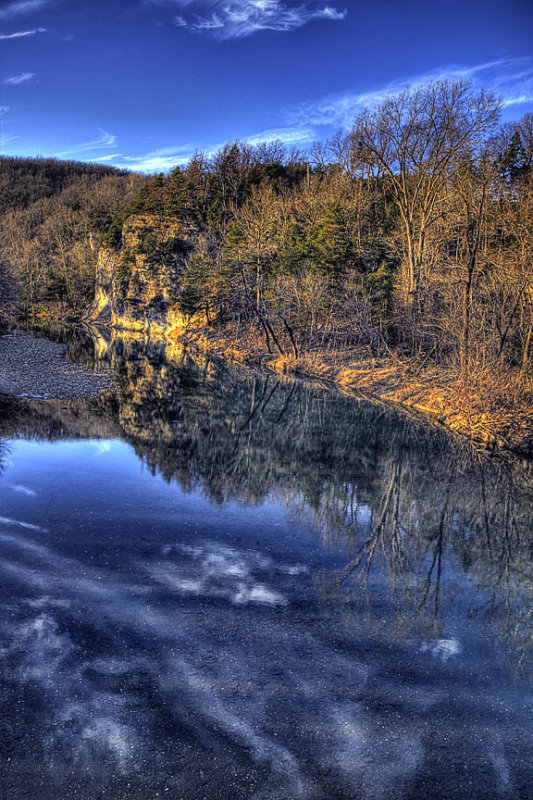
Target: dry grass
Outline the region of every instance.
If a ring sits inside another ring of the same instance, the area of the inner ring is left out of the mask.
[[[362,393],[429,416],[432,420],[490,450],[512,451],[528,458],[533,457],[533,379],[520,380],[516,372],[480,372],[465,382],[460,380],[456,370],[426,365],[394,358],[373,358],[350,351],[335,354],[317,352],[296,357],[290,354],[276,355],[267,352],[262,337],[254,331],[237,331],[227,327],[222,331],[191,331],[178,337],[185,343],[191,343],[202,351],[214,353],[237,363],[261,364],[280,374],[289,374],[309,377],[334,384],[344,393]]]

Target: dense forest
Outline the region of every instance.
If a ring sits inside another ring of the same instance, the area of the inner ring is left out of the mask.
[[[103,166],[54,159],[2,157],[0,161],[0,318],[10,311],[27,316],[52,307],[64,315],[86,307],[94,295],[94,277],[97,254],[94,241],[91,237],[92,219],[103,213],[117,213],[120,208],[137,194],[144,181],[142,177]]]
[[[40,189],[21,188],[34,177],[15,160],[3,160],[2,165],[23,186],[10,194],[0,217],[2,279],[17,287],[19,306],[28,311],[43,303],[60,302],[64,310],[82,308],[92,297],[97,250],[104,247],[120,253],[120,278],[134,291],[135,265],[141,255],[146,268],[171,273],[176,289],[170,300],[191,324],[225,332],[226,337],[289,359],[358,351],[368,357],[409,358],[424,368],[448,369],[454,380],[468,382],[474,376],[518,400],[531,393],[533,344],[533,116],[501,125],[499,100],[462,82],[438,82],[392,96],[354,120],[352,129],[304,152],[288,151],[277,141],[253,147],[238,142],[224,146],[211,158],[197,153],[187,166],[149,180],[103,168],[52,162],[33,163]],[[133,252],[123,240],[124,222],[136,219],[140,233]]]

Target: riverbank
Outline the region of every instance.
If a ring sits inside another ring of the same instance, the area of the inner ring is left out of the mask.
[[[230,331],[183,330],[171,337],[182,345],[241,364],[260,365],[277,373],[320,380],[347,394],[363,394],[371,399],[401,407],[459,435],[481,449],[493,453],[509,453],[529,461],[533,459],[533,398],[524,391],[518,398],[508,391],[504,378],[461,384],[453,372],[392,358],[370,358],[352,351],[280,357],[267,352],[259,339],[248,336],[246,340],[232,336]],[[0,336],[0,395],[21,398],[50,399],[71,399],[96,396],[109,389],[112,380],[107,371],[94,372],[65,359],[67,346],[17,330]]]
[[[238,363],[259,364],[278,373],[314,378],[335,386],[344,393],[357,393],[422,414],[431,421],[469,440],[475,445],[490,452],[510,452],[522,458],[533,459],[533,389],[531,385],[519,395],[510,392],[504,376],[494,376],[471,379],[468,383],[460,382],[456,372],[393,358],[372,358],[353,351],[331,353],[321,352],[295,357],[291,355],[277,356],[267,352],[260,341],[250,337],[247,341],[237,340],[226,331],[187,330],[175,336],[180,342]]]
[[[50,399],[71,399],[96,396],[107,390],[111,384],[111,376],[105,372],[93,372],[65,359],[67,347],[45,338],[36,337],[23,331],[15,330],[0,336],[0,395],[21,398]]]

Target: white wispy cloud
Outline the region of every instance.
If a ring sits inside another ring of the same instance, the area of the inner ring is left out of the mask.
[[[191,151],[185,155],[171,155],[165,156],[149,153],[139,156],[131,156],[123,155],[113,166],[122,169],[126,169],[150,174],[155,173],[166,172],[178,166],[185,166],[190,160],[195,151]],[[103,159],[96,159],[100,161]]]
[[[20,139],[21,138],[17,135],[10,133],[5,134],[0,130],[0,151],[2,155],[6,155],[6,147],[11,144],[11,143]]]
[[[355,117],[364,110],[375,108],[387,97],[408,89],[420,88],[436,80],[453,79],[469,79],[477,89],[485,88],[501,99],[503,106],[522,104],[533,101],[533,58],[507,58],[467,67],[457,66],[444,67],[419,75],[389,83],[383,86],[357,92],[345,92],[333,94],[304,103],[296,111],[288,113],[288,120],[294,124],[305,122],[309,125],[319,128],[328,126],[346,129],[350,128]]]
[[[492,86],[491,87],[495,94],[501,97],[504,107],[509,106],[533,102],[533,57],[528,58],[512,59],[503,62],[502,67],[495,74],[491,75]]]
[[[110,154],[93,158],[88,158],[83,160],[89,163],[98,163],[110,161],[123,157],[121,153],[114,153]]]
[[[197,149],[194,145],[188,144],[181,145],[169,146],[158,148],[141,155],[135,156],[121,154],[117,154],[114,158],[121,159],[114,164],[117,168],[122,168],[141,172],[154,173],[165,172],[177,166],[182,166],[188,163]],[[102,158],[93,160],[103,161]]]
[[[0,117],[5,115],[9,112],[10,108],[9,106],[5,105],[1,105],[0,108]]]
[[[528,94],[521,94],[511,97],[504,98],[502,102],[503,107],[526,104],[527,103],[533,103],[533,93]]]
[[[51,0],[15,0],[12,2],[8,3],[2,8],[0,8],[0,19],[10,19],[17,16],[38,11],[51,4]]]
[[[276,0],[150,0],[153,5],[176,7],[179,11],[174,18],[174,25],[198,32],[206,32],[221,39],[235,39],[244,38],[258,32],[266,30],[288,32],[315,20],[341,21],[345,18],[347,11],[325,3],[299,2]]]
[[[139,156],[130,156],[122,155],[110,156],[104,160],[120,159],[113,166],[148,173],[166,172],[178,166],[184,166],[189,162],[196,152],[200,151],[209,159],[228,142],[220,142],[200,147],[190,144],[162,147]],[[315,137],[313,131],[306,127],[290,127],[270,129],[238,139],[242,143],[254,146],[264,143],[280,142],[287,146],[301,146],[308,145],[313,142]],[[100,162],[105,159],[100,157],[90,160]]]
[[[310,129],[306,127],[285,127],[283,128],[270,129],[262,132],[245,138],[243,141],[252,146],[256,146],[263,143],[281,142],[285,145],[290,146],[303,145],[312,143],[315,138],[314,132]]]
[[[30,29],[21,31],[14,32],[9,34],[0,33],[0,40],[11,40],[29,37],[46,32],[46,28],[40,27]]]
[[[22,484],[11,484],[9,488],[13,490],[13,491],[17,493],[22,494],[28,497],[36,497],[37,495],[36,491]]]
[[[35,73],[26,72],[24,73],[6,78],[3,82],[6,85],[12,86],[16,86],[31,81],[35,77]]]
[[[47,529],[37,525],[23,521],[17,520],[11,518],[0,516],[0,525],[11,527],[21,527],[25,529],[34,531],[39,532],[47,532]]]
[[[110,147],[114,147],[116,143],[116,136],[102,129],[98,129],[100,134],[100,138],[81,143],[61,152],[55,153],[55,157],[62,157],[85,153],[89,154],[94,151]]]

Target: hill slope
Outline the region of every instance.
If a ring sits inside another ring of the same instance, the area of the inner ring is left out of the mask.
[[[93,220],[111,218],[123,204],[138,194],[145,178],[108,167],[53,159],[0,158],[0,308],[5,314],[13,307],[30,314],[53,308],[74,311],[87,305],[93,296],[97,240],[93,234]]]

